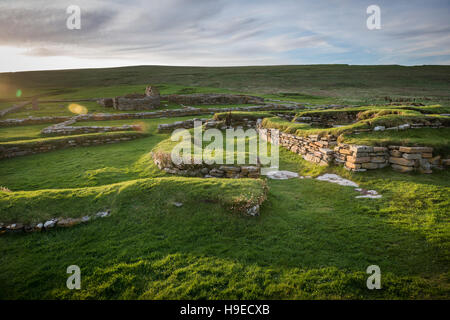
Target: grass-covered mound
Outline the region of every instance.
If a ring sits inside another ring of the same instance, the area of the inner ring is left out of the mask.
[[[222,152],[222,163],[232,165],[226,159],[234,159],[234,164],[241,165],[254,165],[257,163],[249,163],[250,160],[257,160],[258,153],[251,152],[259,150],[259,138],[255,130],[253,131],[254,135],[236,138],[230,135],[227,135],[226,130],[221,131],[223,139],[222,144],[220,148],[214,149],[211,145],[215,141],[208,141],[202,140],[201,145],[195,144],[194,135],[194,129],[189,130],[191,135],[189,140],[180,136],[178,141],[174,141],[170,138],[164,140],[155,146],[152,152],[165,154],[164,158],[170,160],[172,151],[175,150],[179,150],[179,155],[182,156],[186,155],[187,157],[191,156],[192,162],[195,157],[201,158],[203,155],[203,162],[206,164],[205,157],[211,156],[211,160],[218,152]],[[267,149],[267,156],[270,156],[271,145],[266,143]],[[245,146],[245,149],[238,149],[237,145]],[[226,146],[234,146],[233,149]],[[239,161],[239,159],[244,159],[244,161]]]
[[[366,106],[352,107],[331,109],[311,110],[298,112],[296,116],[301,117],[313,116],[315,115],[320,116],[335,115],[341,113],[350,113],[355,115],[360,114],[366,112],[374,112],[372,113],[384,112],[388,113],[391,112],[395,113],[408,114],[408,111],[416,111],[412,114],[445,114],[450,113],[450,106],[432,105],[423,106],[401,105],[370,105]]]
[[[157,178],[142,179],[95,187],[68,189],[53,189],[32,191],[0,192],[0,221],[4,223],[12,222],[31,223],[42,222],[56,217],[69,218],[75,218],[89,215],[108,208],[113,212],[124,206],[139,203],[151,199],[169,206],[175,201],[193,203],[197,201],[216,202],[228,209],[239,211],[262,203],[266,196],[266,186],[262,180],[246,179],[202,179],[175,177]]]
[[[98,138],[111,138],[122,137],[124,138],[138,135],[139,136],[143,137],[147,135],[145,132],[127,131],[115,131],[117,132],[112,132],[92,133],[72,135],[67,136],[47,137],[41,137],[33,139],[15,140],[0,142],[0,146],[9,147],[16,146],[22,148],[32,148],[44,144],[55,144],[64,145],[70,140],[78,140],[82,141],[85,139],[90,139],[90,140]]]
[[[421,124],[425,125],[450,127],[450,117],[431,113],[444,110],[439,106],[423,107],[426,111],[426,115],[420,111],[422,107],[396,106],[369,106],[363,107],[332,109],[309,111],[299,112],[292,122],[279,117],[274,117],[264,118],[262,125],[266,128],[274,128],[286,133],[294,134],[298,136],[306,136],[316,134],[320,136],[331,134],[335,136],[338,136],[344,133],[349,133],[355,130],[367,130],[372,129],[378,126],[383,126],[387,128],[405,124]],[[311,117],[339,119],[342,114],[344,119],[352,119],[354,120],[340,126],[327,128],[322,128],[303,122],[296,122],[305,117]],[[441,135],[437,129],[435,132],[436,136]],[[406,131],[411,133],[411,130]]]
[[[277,181],[268,181],[270,189],[259,216],[247,218],[230,213],[217,202],[202,201],[199,197],[185,201],[182,207],[175,207],[170,201],[180,201],[193,185],[198,192],[201,185],[186,184],[183,188],[158,189],[134,190],[139,196],[133,197],[127,191],[109,218],[93,221],[85,225],[43,233],[15,234],[0,237],[1,256],[0,261],[0,299],[15,299],[95,298],[102,299],[220,299],[300,299],[304,298],[325,299],[377,299],[401,298],[406,299],[448,298],[448,212],[449,173],[414,177],[390,171],[362,175],[347,173],[347,177],[359,182],[363,188],[374,188],[383,194],[382,200],[354,199],[356,192],[351,188],[312,179]],[[382,290],[367,290],[365,269],[372,264],[380,265],[382,273]],[[69,290],[66,286],[66,267],[73,264],[80,266],[82,273],[82,290]],[[284,169],[299,171],[307,163],[287,151],[282,153]],[[208,192],[212,186],[206,185],[202,192]],[[211,182],[201,178],[202,184]]]
[[[299,136],[317,135],[322,136],[330,134],[338,137],[341,133],[354,130],[355,129],[368,129],[369,127],[365,122],[359,122],[354,124],[346,125],[340,127],[328,128],[313,128],[310,124],[306,123],[297,123],[289,121],[279,117],[272,117],[268,118],[264,118],[262,122],[262,127],[269,129],[277,129],[285,133],[293,134]]]

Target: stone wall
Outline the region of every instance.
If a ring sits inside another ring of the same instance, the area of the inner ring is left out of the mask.
[[[202,125],[208,121],[210,119],[202,119],[194,118],[196,119],[191,119],[183,121],[177,121],[173,123],[167,124],[159,124],[158,127],[158,132],[171,132],[177,129],[189,129],[194,128],[194,126],[196,122],[200,122],[200,125]]]
[[[169,153],[158,151],[152,153],[153,160],[160,170],[163,170],[168,173],[183,176],[213,178],[260,178],[260,166],[241,165],[219,165],[217,164],[209,165],[205,163],[197,164],[183,164],[177,165],[173,163]]]
[[[113,108],[114,104],[114,99],[112,98],[102,98],[98,100],[97,99],[97,103],[103,106],[103,107],[112,108]]]
[[[335,163],[338,164],[342,164],[348,169],[352,171],[365,171],[369,169],[378,169],[383,168],[389,166],[389,155],[388,148],[384,147],[380,147],[353,145],[339,143],[334,149]]]
[[[0,234],[7,232],[25,232],[48,231],[57,227],[61,227],[63,228],[70,227],[84,223],[86,223],[94,219],[107,217],[110,216],[110,209],[105,211],[100,211],[93,215],[88,215],[78,218],[55,218],[40,222],[27,224],[19,223],[20,222],[12,223],[6,223],[0,222]]]
[[[23,108],[27,105],[30,104],[30,101],[26,101],[14,105],[8,108],[1,110],[0,111],[0,117],[2,117],[9,113],[17,112]]]
[[[113,108],[117,110],[151,110],[160,107],[160,98],[156,96],[147,96],[143,95],[142,97],[115,97],[113,100]]]
[[[22,119],[12,119],[0,120],[0,127],[9,127],[20,126],[33,125],[42,124],[53,123],[57,123],[69,120],[73,117],[69,116],[57,116],[53,117],[47,116],[49,117],[30,117]]]
[[[170,95],[162,95],[161,98],[162,100],[166,100],[170,103],[175,103],[189,105],[203,105],[226,104],[257,104],[264,103],[264,98],[254,96],[244,95],[222,94],[191,94],[181,95],[174,94]]]
[[[76,123],[76,119],[73,119],[60,123],[54,125],[43,129],[40,134],[47,135],[69,135],[82,134],[95,133],[106,132],[129,131],[140,131],[140,125],[124,125],[115,127],[113,126],[72,126],[72,124]]]
[[[143,133],[133,132],[119,132],[121,133],[76,136],[72,137],[54,138],[38,140],[34,140],[18,143],[12,142],[0,143],[0,159],[11,158],[21,156],[47,152],[59,149],[81,146],[89,146],[122,142],[138,138],[143,136]]]
[[[450,159],[443,159],[439,156],[433,156],[433,148],[429,147],[416,147],[394,146],[389,146],[389,154],[390,152],[389,162],[394,170],[404,172],[418,171],[422,173],[431,173],[433,169],[443,169],[443,166],[447,166],[450,165]]]
[[[334,159],[334,153],[331,148],[335,146],[337,142],[334,136],[319,137],[318,135],[311,135],[306,137],[302,137],[290,134],[279,132],[279,144],[285,148],[293,152],[301,155],[305,160],[324,166],[329,165]],[[271,132],[269,129],[265,129],[258,126],[258,133],[261,138],[267,141],[272,141]]]
[[[301,155],[306,160],[321,165],[326,166],[332,163],[339,165],[343,165],[346,169],[358,172],[383,168],[390,166],[395,170],[401,172],[407,172],[416,171],[422,173],[432,173],[432,169],[443,169],[447,166],[450,166],[450,159],[442,159],[441,156],[433,156],[433,148],[429,147],[384,146],[376,146],[354,145],[341,143],[337,143],[336,137],[329,135],[321,137],[317,135],[310,135],[306,137],[302,137],[290,134],[279,132],[279,141],[280,145],[291,151]],[[263,129],[258,123],[258,131],[261,138],[265,140],[271,139],[270,134],[270,130]]]
[[[222,130],[233,127],[245,129],[250,128],[254,128],[256,125],[256,120],[245,118],[241,119],[237,119],[231,118],[227,124],[225,120],[203,119],[198,119],[197,118],[183,121],[179,121],[169,124],[162,124],[158,125],[158,132],[171,132],[177,129],[183,128],[184,129],[189,129],[194,128],[195,122],[200,122],[200,125],[204,125],[206,129],[209,128],[217,128]]]
[[[396,146],[391,145],[387,147],[367,146],[340,144],[335,148],[335,161],[340,164],[344,164],[347,169],[354,171],[365,171],[368,169],[377,169],[391,166],[393,170],[401,172],[409,172],[416,171],[422,173],[432,173],[432,169],[442,169],[450,164],[449,159],[441,159],[441,156],[433,156],[433,148],[429,147],[418,147]]]

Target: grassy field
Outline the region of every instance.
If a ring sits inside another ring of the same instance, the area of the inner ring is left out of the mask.
[[[226,92],[239,92],[263,94],[273,98],[306,102],[323,103],[344,101],[365,104],[373,102],[386,102],[386,97],[393,99],[414,99],[428,103],[449,104],[448,87],[450,76],[450,66],[425,66],[407,67],[394,65],[388,66],[311,65],[298,66],[234,67],[213,68],[209,67],[180,67],[148,66],[126,67],[121,68],[25,72],[0,74],[0,96],[5,99],[15,98],[17,90],[21,89],[24,97],[39,95],[55,98],[78,97],[99,97],[132,92],[142,92],[146,84],[167,84],[161,93]],[[199,91],[196,87],[203,87]]]
[[[110,208],[112,216],[69,228],[59,228],[46,232],[0,234],[0,299],[422,299],[450,297],[450,197],[450,171],[436,171],[428,175],[397,173],[388,168],[372,172],[352,173],[340,167],[321,167],[305,161],[296,154],[280,148],[280,167],[312,178],[279,181],[263,179],[208,179],[175,177],[157,169],[149,153],[166,142],[170,134],[157,132],[158,124],[190,119],[194,117],[82,122],[77,125],[106,125],[141,124],[147,136],[118,144],[72,148],[0,161],[0,186],[10,190],[0,191],[0,221],[36,222],[52,217],[79,217]],[[142,91],[148,83],[156,83],[163,93],[221,92],[246,92],[272,98],[315,103],[364,102],[383,102],[385,96],[415,98],[430,104],[441,103],[443,109],[425,107],[430,113],[445,110],[448,99],[449,67],[413,67],[385,66],[375,67],[335,66],[298,66],[217,68],[146,67],[0,74],[1,98],[10,100],[18,87],[22,88],[25,96],[40,95],[48,99],[93,98]],[[420,143],[436,136],[433,129],[417,129],[414,133],[404,132],[349,135],[344,139],[372,144],[379,141]],[[375,190],[384,196],[380,199],[354,199],[359,193],[352,188],[315,180],[316,176],[324,173],[336,173],[358,183],[362,188]],[[0,128],[0,143],[44,138],[39,133],[45,125]],[[28,109],[7,117],[26,116],[33,113],[67,115],[67,103],[52,103],[38,111]],[[67,265],[79,265],[82,273],[82,290],[66,289]],[[382,273],[382,290],[368,290],[366,268],[373,264],[379,265]],[[236,211],[236,207],[257,203],[265,197],[259,217],[247,217]],[[450,133],[445,129],[434,143],[448,146]],[[106,112],[92,102],[86,102],[89,112]],[[174,202],[184,203],[180,208]]]

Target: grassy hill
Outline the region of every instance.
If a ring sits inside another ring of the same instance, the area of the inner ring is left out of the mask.
[[[366,102],[385,101],[385,96],[394,99],[415,99],[438,103],[449,103],[448,88],[450,81],[450,66],[416,66],[410,67],[394,65],[378,66],[322,65],[295,65],[291,66],[220,67],[182,67],[160,66],[140,66],[113,68],[7,73],[0,74],[0,99],[14,98],[18,89],[22,90],[24,97],[35,95],[46,95],[61,96],[73,94],[80,88],[100,87],[114,87],[144,85],[150,83],[167,83],[184,86],[219,88],[223,90],[271,95],[275,98],[293,99],[306,101],[327,98],[333,101]]]

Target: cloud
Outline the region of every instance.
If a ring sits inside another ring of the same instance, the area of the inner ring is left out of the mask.
[[[349,0],[335,1],[309,1],[287,0],[274,1],[202,0],[170,0],[160,1],[128,0],[120,1],[78,0],[77,4],[81,7],[81,30],[70,30],[66,28],[67,8],[73,1],[18,0],[0,3],[0,46],[20,48],[22,56],[37,57],[61,56],[92,60],[111,59],[126,61],[135,64],[216,65],[251,64],[339,63],[362,64],[374,64],[388,60],[399,64],[448,62],[450,58],[450,24],[448,20],[448,12],[450,5],[447,1],[394,1],[380,0],[382,30],[370,31],[366,27],[368,1]]]

